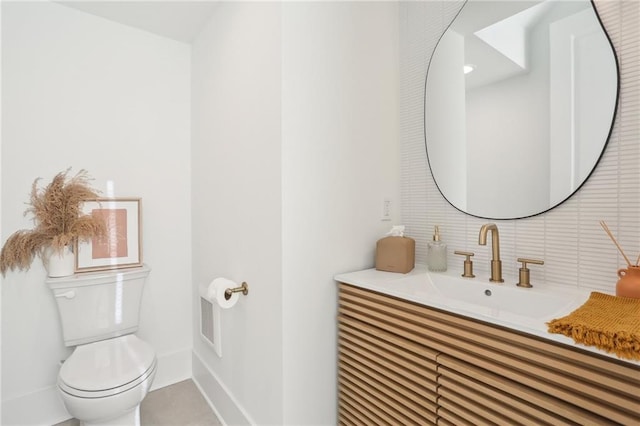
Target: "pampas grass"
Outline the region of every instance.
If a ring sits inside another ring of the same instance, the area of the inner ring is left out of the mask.
[[[35,226],[33,230],[20,230],[11,235],[5,243],[0,254],[0,271],[4,276],[8,270],[17,269],[27,271],[36,256],[42,257],[43,251],[50,246],[55,253],[61,253],[65,246],[72,244],[77,240],[87,241],[94,237],[104,236],[106,230],[106,226],[103,220],[93,216],[82,213],[82,205],[84,201],[97,198],[99,193],[90,187],[90,178],[86,170],[81,170],[73,177],[68,176],[70,168],[54,177],[50,184],[43,188],[39,187],[40,177],[33,182],[29,202],[29,208],[25,211],[25,215],[32,214]]]

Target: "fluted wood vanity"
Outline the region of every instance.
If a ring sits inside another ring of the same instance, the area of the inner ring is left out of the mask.
[[[339,423],[343,425],[428,425],[511,425],[640,424],[640,369],[638,365],[595,354],[484,322],[351,285],[339,283],[339,369]]]

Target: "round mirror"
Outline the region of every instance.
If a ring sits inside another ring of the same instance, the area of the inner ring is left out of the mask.
[[[427,155],[431,172],[442,195],[457,209],[478,217],[497,219],[522,218],[542,213],[560,204],[578,190],[592,172],[601,156],[611,131],[618,97],[618,65],[611,43],[590,0],[504,1],[468,0],[437,44],[429,64],[425,93],[425,131]]]

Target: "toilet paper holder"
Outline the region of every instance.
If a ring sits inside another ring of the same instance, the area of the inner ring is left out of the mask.
[[[241,286],[233,288],[227,288],[224,293],[224,296],[226,300],[228,300],[232,297],[233,293],[237,293],[241,292],[244,295],[248,295],[248,285],[246,282],[242,282]]]

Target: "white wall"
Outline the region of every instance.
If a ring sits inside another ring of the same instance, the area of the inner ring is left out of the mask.
[[[13,123],[2,131],[2,237],[29,223],[20,216],[33,177],[49,177],[70,165],[89,169],[101,189],[113,179],[117,196],[133,195],[143,197],[145,260],[153,269],[145,294],[140,335],[175,364],[173,379],[186,370],[183,355],[193,342],[194,376],[228,424],[334,424],[336,420],[336,273],[372,267],[375,243],[399,217],[398,99],[398,7],[396,3],[222,3],[193,46],[190,71],[189,47],[52,4],[42,3],[4,6],[3,49],[3,121]],[[3,423],[55,423],[54,385],[58,361],[70,353],[62,346],[54,303],[42,283],[45,273],[37,262],[29,273],[10,273],[3,288],[3,377]],[[221,359],[198,337],[198,287],[218,276],[249,282],[250,292],[234,309],[223,312],[223,355]],[[381,222],[383,198],[392,199],[392,222]],[[29,164],[24,159],[34,152],[43,152]]]
[[[32,181],[39,176],[46,182],[57,172],[72,166],[74,171],[85,167],[95,179],[95,186],[108,196],[107,182],[113,182],[113,196],[135,196],[143,198],[143,260],[153,269],[145,287],[139,335],[155,348],[160,362],[155,386],[161,386],[190,376],[191,321],[190,170],[190,50],[188,46],[76,11],[54,3],[42,2],[2,3],[2,242],[15,230],[31,226],[30,221],[22,216]],[[2,424],[52,424],[66,416],[54,395],[58,362],[71,352],[62,345],[58,316],[50,291],[44,286],[45,270],[37,259],[29,272],[10,272],[2,284]]]
[[[1,146],[2,134],[2,126],[3,122],[2,117],[2,104],[0,101],[0,237],[2,237],[2,181],[3,183],[1,170],[2,164],[2,150]],[[2,365],[2,343],[2,325],[0,320],[0,365]],[[0,83],[2,80],[2,56],[0,51]],[[0,7],[0,36],[2,31],[2,7]],[[1,370],[0,369],[0,401],[2,401]],[[2,292],[0,289],[0,319],[1,317]],[[4,278],[0,273],[0,287],[2,287]],[[2,419],[2,405],[0,402],[0,419]],[[0,84],[0,99],[2,99],[2,84]],[[0,38],[0,44],[1,42],[1,36]]]
[[[280,5],[272,3],[221,3],[193,45],[192,94],[193,98],[192,185],[194,328],[194,351],[204,369],[194,370],[196,379],[228,424],[280,424],[282,417],[282,311],[281,137],[281,66]],[[220,276],[249,284],[249,295],[242,298],[235,307],[222,313],[222,358],[218,358],[214,351],[199,336],[199,306],[198,287]],[[211,371],[220,389],[210,390],[208,378]]]
[[[399,175],[397,110],[398,106],[397,7],[395,3],[248,3],[220,4],[208,26],[195,41],[193,53],[193,195],[193,224],[194,290],[218,275],[249,283],[250,293],[223,317],[223,356],[221,360],[195,333],[195,378],[228,424],[336,424],[336,285],[332,278],[336,273],[372,267],[375,243],[398,217]],[[395,205],[393,222],[381,222],[382,201],[388,196]],[[198,329],[197,311],[193,323]]]
[[[616,235],[629,257],[635,259],[640,251],[640,169],[636,166],[640,161],[640,145],[638,141],[638,109],[640,105],[640,93],[638,89],[638,73],[640,58],[637,54],[640,43],[640,2],[595,0],[596,7],[618,53],[621,83],[619,107],[611,139],[597,168],[581,190],[565,203],[547,213],[526,219],[496,221],[500,229],[501,252],[507,285],[513,285],[517,277],[517,257],[541,258],[546,262],[544,266],[531,268],[533,285],[549,284],[612,292],[615,288],[617,269],[624,266],[624,261],[599,225],[598,220],[605,220]],[[462,259],[452,254],[455,249],[475,252],[475,275],[488,274],[490,248],[477,246],[478,232],[485,220],[474,218],[457,211],[443,199],[425,168],[424,138],[420,132],[423,124],[418,118],[424,113],[422,99],[414,94],[422,92],[427,62],[438,38],[463,2],[444,0],[431,2],[401,3],[401,75],[402,99],[401,134],[403,218],[409,230],[418,239],[417,256],[424,259],[427,241],[433,225],[440,224],[443,240],[449,244],[449,268],[462,268]]]
[[[335,273],[372,267],[376,241],[398,220],[399,180],[398,114],[398,7],[396,2],[351,2],[321,3],[286,3],[283,10],[283,146],[283,263],[284,423],[291,425],[316,424],[336,424],[336,285],[332,278]],[[381,222],[382,199],[390,196],[395,209],[393,222]]]

